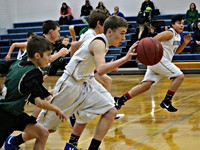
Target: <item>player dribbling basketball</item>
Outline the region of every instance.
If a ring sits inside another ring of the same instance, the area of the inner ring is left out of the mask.
[[[167,77],[172,81],[170,86],[164,99],[161,103],[160,106],[164,109],[168,110],[170,112],[176,112],[177,110],[176,108],[172,106],[172,98],[175,93],[178,89],[184,79],[184,76],[182,71],[176,66],[172,63],[172,59],[175,53],[181,53],[189,42],[190,42],[191,36],[190,34],[184,36],[184,41],[181,45],[181,40],[180,33],[183,31],[184,27],[184,20],[182,16],[180,15],[175,15],[177,16],[173,16],[171,22],[172,28],[166,31],[162,32],[154,37],[156,39],[161,42],[162,45],[164,49],[164,53],[162,58],[160,62],[157,64],[152,66],[148,66],[144,78],[140,84],[134,87],[123,95],[123,96],[119,97],[115,97],[115,100],[118,106],[119,110],[123,104],[124,105],[125,102],[133,97],[138,95],[146,91],[150,88],[153,83],[155,83],[163,76]]]

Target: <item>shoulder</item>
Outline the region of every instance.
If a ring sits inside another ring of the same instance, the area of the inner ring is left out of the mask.
[[[34,80],[34,78],[38,78],[39,76],[39,78],[43,77],[43,72],[40,68],[36,67],[37,68],[34,68],[28,72],[26,76],[32,77]]]
[[[164,31],[156,35],[154,38],[161,42],[168,41],[172,39],[174,35],[172,31],[168,30],[166,31]]]

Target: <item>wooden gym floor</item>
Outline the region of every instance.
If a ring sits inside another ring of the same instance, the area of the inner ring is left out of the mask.
[[[185,79],[178,91],[173,98],[173,105],[179,109],[177,113],[170,113],[160,108],[159,105],[163,99],[170,83],[168,79],[164,78],[148,91],[132,99],[125,104],[119,112],[125,114],[125,117],[119,120],[115,120],[112,127],[108,132],[100,147],[103,150],[199,150],[200,148],[200,97],[200,78],[199,74],[186,74]],[[123,94],[133,86],[137,85],[142,79],[144,75],[111,75],[113,80],[112,93],[113,96],[119,96]],[[63,150],[66,142],[69,138],[71,129],[67,121],[59,126],[58,130],[54,133],[50,134],[45,150]],[[88,124],[81,138],[79,143],[83,150],[87,150],[88,146],[93,135],[94,129],[98,119],[98,118]],[[43,85],[49,89],[53,88],[53,86],[58,78],[58,76],[47,79],[49,80]],[[34,141],[30,141],[20,147],[23,150],[31,150],[33,146]],[[31,114],[33,106],[26,106],[26,111]],[[13,132],[14,136],[20,132]]]

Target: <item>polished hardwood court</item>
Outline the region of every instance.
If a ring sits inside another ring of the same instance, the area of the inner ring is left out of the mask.
[[[200,148],[200,78],[199,74],[187,74],[181,86],[174,96],[173,101],[173,105],[179,110],[174,113],[170,113],[165,110],[161,109],[159,105],[165,96],[170,83],[170,80],[163,78],[148,91],[128,101],[118,113],[124,113],[126,116],[119,120],[115,120],[110,130],[109,130],[100,147],[101,150],[199,150]],[[143,79],[143,75],[111,75],[113,82],[112,90],[111,94],[114,96],[120,96],[137,84]],[[56,132],[50,134],[45,150],[63,150],[66,142],[69,138],[71,129],[67,121],[66,123],[61,124]],[[96,119],[88,124],[80,140],[79,145],[83,150],[87,150],[88,146],[93,135],[95,126],[99,118]],[[55,76],[48,79],[44,84],[47,89],[52,89],[59,76]],[[20,147],[23,150],[31,150],[33,146],[34,141],[30,141]],[[33,107],[29,104],[26,108],[27,113],[31,113]],[[20,132],[14,132],[13,135],[17,134]]]

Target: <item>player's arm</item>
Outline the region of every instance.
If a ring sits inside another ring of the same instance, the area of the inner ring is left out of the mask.
[[[9,50],[5,58],[6,61],[10,60],[11,55],[15,48],[20,48],[21,50],[25,50],[27,45],[27,42],[23,42],[19,43],[14,43],[11,45]]]
[[[176,54],[178,54],[182,52],[190,41],[191,39],[191,34],[188,34],[184,36],[184,40],[182,44],[180,45],[176,51]]]
[[[59,51],[56,53],[51,55],[51,62],[52,62],[61,57],[65,57],[68,53],[69,54],[70,51],[66,48],[61,48],[60,51]]]
[[[43,90],[45,90],[42,92],[46,93],[43,95],[47,95],[43,97],[46,97],[43,99],[49,102],[52,98],[52,95],[49,95],[52,93],[48,92],[43,86]],[[32,116],[34,116],[36,118],[37,118],[42,109],[42,108],[35,106],[34,111],[33,109]],[[30,95],[30,97],[31,97],[31,96]]]
[[[169,30],[165,31],[164,31],[156,35],[154,38],[161,42],[168,41],[173,38],[173,32]]]
[[[64,120],[65,122],[66,118],[63,112],[57,107],[51,104],[47,101],[46,100],[42,100],[40,97],[36,97],[35,100],[35,105],[40,108],[51,111],[54,111],[59,117],[63,122]]]
[[[64,115],[60,109],[53,105],[48,102],[46,98],[47,97],[51,95],[43,86],[42,84],[43,82],[43,75],[41,71],[37,68],[34,69],[25,74],[20,85],[20,91],[23,93],[30,92],[30,96],[28,99],[28,101],[40,108],[48,110],[53,111],[57,114],[62,121],[63,121],[66,119]],[[37,114],[33,114],[34,117],[37,117]]]
[[[69,27],[70,34],[72,38],[72,41],[76,41],[76,33],[74,29],[74,27],[75,26],[71,25]]]
[[[69,50],[70,52],[70,56],[71,58],[74,54],[79,48],[83,42],[84,41],[75,41],[71,43],[71,46]]]
[[[136,45],[137,47],[138,42],[134,43],[130,48],[127,54],[123,57],[114,61],[113,61],[106,63],[105,57],[106,53],[106,46],[104,41],[99,39],[96,39],[90,44],[89,49],[90,51],[94,56],[95,61],[96,69],[97,72],[100,76],[112,71],[116,69],[116,68],[129,61],[133,58],[131,57],[137,54],[135,53],[134,52]]]

